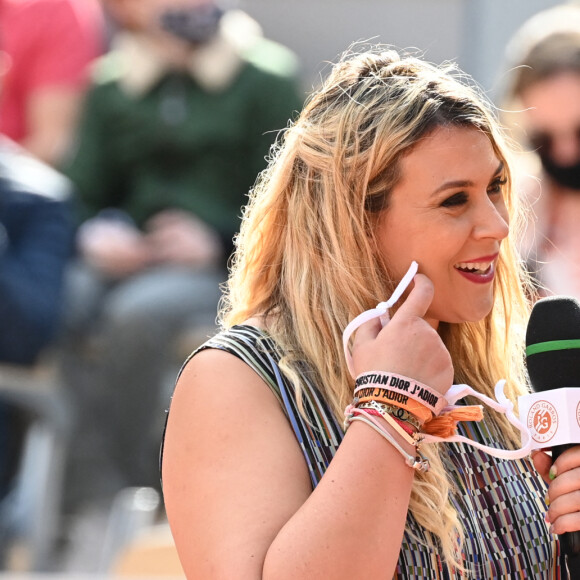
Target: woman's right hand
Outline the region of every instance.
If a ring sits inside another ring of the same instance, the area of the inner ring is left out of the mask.
[[[387,325],[382,327],[379,319],[374,319],[364,324],[357,330],[352,347],[352,358],[356,375],[370,371],[382,371],[401,374],[429,386],[441,393],[445,394],[452,384],[454,373],[450,355],[438,333],[424,318],[433,298],[434,288],[428,277],[423,274],[417,274],[414,278],[414,285],[408,296]]]

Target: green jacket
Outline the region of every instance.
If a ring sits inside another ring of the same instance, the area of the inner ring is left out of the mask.
[[[124,211],[140,226],[151,216],[167,207],[189,210],[218,230],[227,246],[239,226],[239,217],[248,192],[266,163],[265,159],[278,131],[286,127],[289,120],[301,106],[296,71],[287,58],[275,59],[283,53],[253,51],[251,58],[245,58],[229,85],[219,90],[207,90],[188,73],[166,72],[145,92],[135,97],[122,87],[123,66],[112,52],[99,65],[97,77],[88,94],[74,154],[64,171],[74,182],[80,202],[82,220],[91,217],[106,208],[115,208]]]

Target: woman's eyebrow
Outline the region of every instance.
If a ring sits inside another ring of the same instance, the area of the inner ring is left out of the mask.
[[[500,161],[498,166],[494,174],[493,173],[493,177],[495,177],[502,173],[504,168],[504,162],[502,161]]]
[[[470,187],[474,185],[474,182],[471,180],[450,180],[452,181],[447,181],[442,184],[433,191],[431,195],[435,195],[447,189],[452,189],[464,187]],[[493,175],[494,178],[499,175],[503,171],[504,167],[504,162],[501,160],[498,166]]]
[[[474,185],[474,182],[470,180],[450,180],[452,181],[447,181],[442,184],[433,191],[431,195],[435,195],[447,189],[453,189],[463,187],[470,187]]]

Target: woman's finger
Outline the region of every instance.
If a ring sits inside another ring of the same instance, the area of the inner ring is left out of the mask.
[[[358,345],[366,343],[370,340],[374,340],[377,336],[381,330],[382,326],[378,318],[374,318],[362,324],[356,331],[353,341],[353,348]]]
[[[432,302],[434,294],[434,288],[433,284],[429,278],[423,274],[416,274],[414,278],[414,285],[406,299],[394,315],[393,319],[397,318],[400,319],[404,317],[416,317],[423,318]]]

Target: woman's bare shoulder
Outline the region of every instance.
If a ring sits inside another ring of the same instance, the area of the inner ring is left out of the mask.
[[[235,355],[220,349],[206,348],[192,357],[179,378],[168,419],[165,442],[163,473],[165,504],[187,577],[259,577],[267,549],[283,525],[308,497],[311,491],[307,465],[285,414],[276,397],[257,372]],[[265,513],[267,517],[256,517],[256,512]]]
[[[252,380],[258,377],[255,372],[238,356],[229,350],[218,346],[219,340],[213,340],[211,339],[189,358],[184,365],[178,382],[201,380],[217,376],[227,375],[229,379],[236,378],[236,382],[244,378]],[[261,331],[265,331],[265,327],[259,318],[253,318],[246,321],[237,327],[252,327]]]

